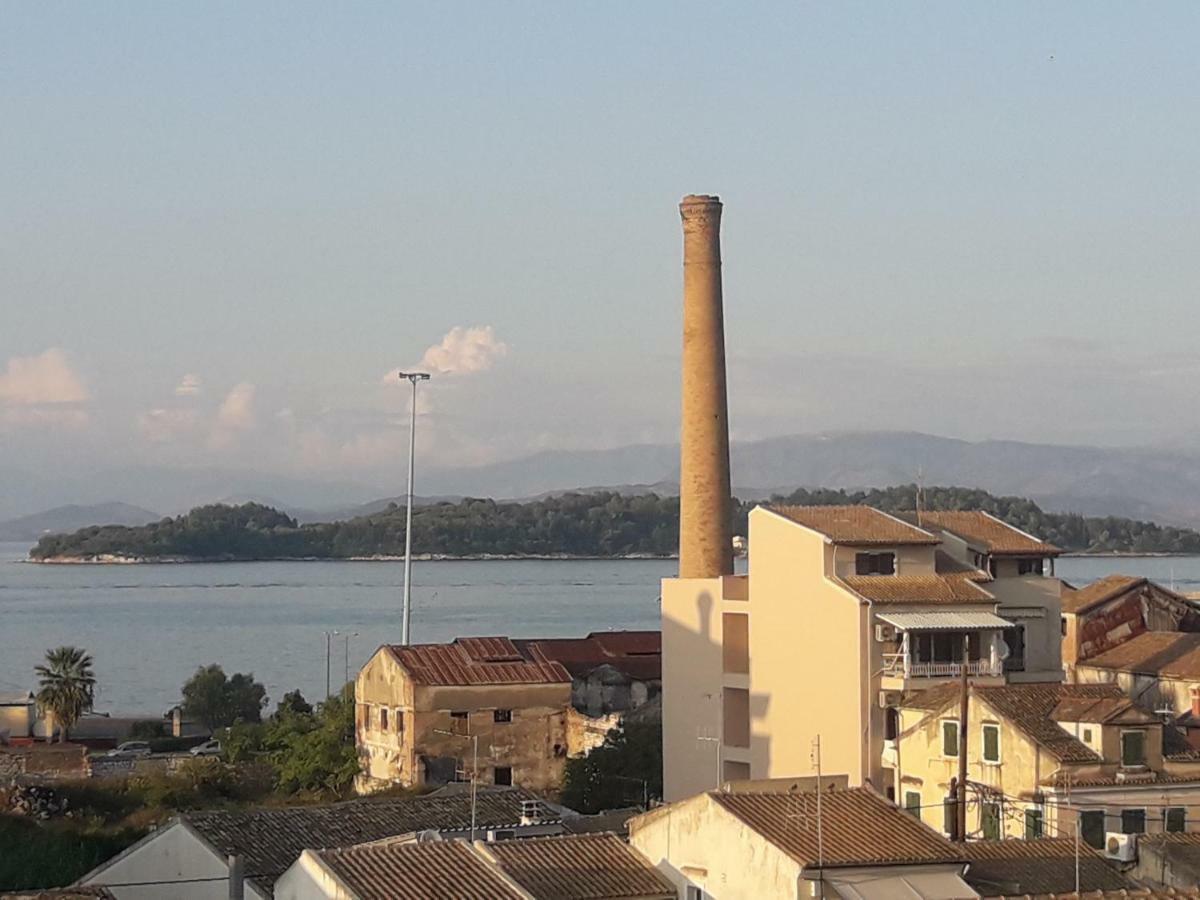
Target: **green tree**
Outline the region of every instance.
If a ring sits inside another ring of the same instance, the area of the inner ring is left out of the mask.
[[[182,687],[182,709],[185,714],[198,720],[211,730],[232,725],[238,722],[260,722],[261,712],[267,701],[265,687],[254,680],[252,674],[237,673],[228,678],[219,664],[213,664],[200,668]]]
[[[312,715],[313,711],[312,705],[306,701],[299,689],[286,693],[279,703],[274,714],[277,717],[289,714],[298,715]]]
[[[586,814],[632,805],[641,805],[648,800],[662,798],[662,724],[652,722],[635,722],[610,730],[601,746],[595,748],[583,757],[569,760],[566,767],[562,797],[564,805]]]
[[[354,700],[353,685],[347,685],[342,694],[330,698],[320,705],[317,714],[311,717],[287,716],[275,721],[281,728],[267,739],[277,748],[270,755],[278,771],[280,789],[288,792],[309,791],[340,795],[349,789],[360,768],[354,737]]]
[[[40,708],[52,716],[51,736],[56,725],[60,731],[60,741],[66,742],[69,730],[84,713],[93,708],[96,680],[92,668],[93,662],[92,657],[82,649],[70,646],[64,646],[46,651],[46,664],[37,666],[35,671],[39,677],[39,688],[37,699]]]

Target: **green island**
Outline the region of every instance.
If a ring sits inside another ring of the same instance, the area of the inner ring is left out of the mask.
[[[651,494],[625,495],[614,492],[568,493],[528,502],[470,499],[416,507],[413,519],[413,552],[421,556],[455,558],[665,558],[674,554],[678,541],[678,498]],[[34,561],[244,561],[274,559],[350,559],[394,557],[404,553],[405,509],[394,504],[378,513],[336,522],[304,524],[269,506],[249,504],[200,506],[186,514],[139,526],[92,526],[66,535],[45,535],[29,553]],[[1028,499],[995,496],[982,490],[953,487],[922,488],[922,507],[932,510],[982,509],[1071,553],[1200,554],[1200,531],[1118,517],[1088,517],[1071,513],[1049,513]],[[799,504],[867,504],[892,513],[916,508],[916,485],[865,490],[801,489],[769,502]],[[748,511],[760,503],[737,501],[734,506],[734,533],[745,535]]]

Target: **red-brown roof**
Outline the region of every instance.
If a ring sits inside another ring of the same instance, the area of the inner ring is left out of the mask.
[[[534,660],[561,663],[573,677],[584,677],[597,668],[608,665],[633,680],[648,681],[661,679],[661,634],[657,631],[627,631],[623,632],[594,632],[583,638],[555,638],[522,640],[517,642]]]
[[[1063,589],[1061,599],[1062,612],[1067,613],[1078,614],[1110,600],[1145,583],[1148,579],[1118,574],[1113,574],[1104,577],[1082,588],[1076,589]]]
[[[1030,894],[1074,890],[1077,858],[1080,888],[1086,891],[1127,889],[1135,886],[1109,864],[1099,852],[1082,843],[1077,849],[1074,838],[1060,837],[1029,840],[991,840],[969,841],[962,845],[962,852],[972,862],[964,879],[982,894],[992,894],[999,890]]]
[[[1055,556],[1062,552],[1060,548],[1025,532],[984,511],[978,510],[923,512],[919,515],[922,528],[935,528],[951,532],[970,544],[986,549],[989,554],[1000,556]]]
[[[1094,657],[1081,661],[1078,665],[1185,680],[1200,679],[1200,633],[1162,632],[1144,632],[1117,646]]]
[[[449,644],[389,645],[389,650],[406,670],[414,683],[424,685],[460,685],[570,683],[570,673],[558,662],[533,659],[524,655],[513,641],[506,637],[486,637],[482,638],[459,638]]]
[[[1060,700],[1051,713],[1051,718],[1057,722],[1081,722],[1103,724],[1139,724],[1158,723],[1159,721],[1154,715],[1134,705],[1127,697],[1066,697]]]
[[[956,863],[964,859],[961,849],[908,813],[902,811],[868,787],[821,793],[821,840],[818,846],[817,794],[813,793],[708,793],[711,799],[802,865],[815,865],[821,859],[826,867],[864,865]]]
[[[844,576],[840,579],[846,586],[863,597],[879,603],[952,604],[975,603],[995,604],[997,599],[966,576],[936,575],[872,575],[868,576]]]
[[[838,506],[793,506],[784,505],[767,507],[773,512],[796,523],[822,534],[835,544],[863,546],[937,545],[940,541],[936,536],[896,517],[867,506],[858,505]]]
[[[677,896],[675,886],[645,858],[614,834],[590,834],[534,838],[491,843],[486,849],[508,876],[539,900],[650,900],[672,900]]]

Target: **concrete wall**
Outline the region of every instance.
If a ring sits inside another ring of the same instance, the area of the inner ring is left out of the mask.
[[[678,800],[715,787],[717,783],[717,744],[700,738],[717,738],[721,732],[722,660],[722,578],[706,579],[663,579],[661,591],[663,702],[664,797],[667,801]]]
[[[0,735],[6,735],[10,737],[28,737],[32,735],[34,723],[36,719],[36,706],[32,702],[28,704],[14,705],[0,705]]]
[[[298,860],[277,880],[274,889],[275,900],[354,900],[355,895],[344,887],[315,856],[310,850],[305,850]]]
[[[1061,621],[1061,580],[1048,576],[1026,575],[998,578],[982,586],[998,599],[997,612],[1001,617],[1025,626],[1025,671],[1007,673],[1010,683],[1063,681]]]
[[[167,897],[177,900],[225,900],[229,896],[228,869],[225,861],[187,827],[177,822],[153,834],[107,865],[84,877],[80,883],[86,885],[141,884],[137,886],[108,888],[120,900],[156,900]],[[247,882],[244,896],[250,900],[267,900]]]
[[[630,821],[630,844],[645,856],[678,887],[680,897],[684,897],[687,884],[703,888],[705,898],[724,900],[800,897],[801,866],[739,820],[724,811],[705,794],[653,811]]]
[[[821,734],[823,771],[848,773],[851,786],[860,784],[872,774],[865,743],[870,706],[864,671],[870,653],[865,604],[823,576],[854,557],[851,548],[833,548],[818,534],[760,507],[750,513],[749,677],[751,722],[751,778],[787,777],[813,773],[812,747],[814,736]],[[883,727],[880,715],[874,734]]]

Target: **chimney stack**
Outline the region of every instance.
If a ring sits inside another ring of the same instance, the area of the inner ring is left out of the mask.
[[[717,196],[687,195],[680,204],[684,238],[684,286],[680,500],[680,578],[711,578],[732,573],[731,493],[720,246],[721,202]]]
[[[1191,705],[1191,716],[1200,723],[1200,685],[1192,685],[1189,690]]]

